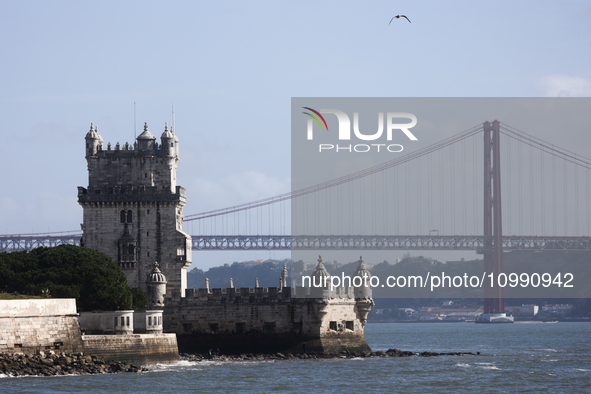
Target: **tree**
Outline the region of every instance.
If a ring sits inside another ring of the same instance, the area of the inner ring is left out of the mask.
[[[78,307],[81,311],[102,310],[130,309],[134,303],[134,295],[129,287],[125,276],[119,267],[109,256],[88,248],[69,245],[61,245],[53,248],[41,247],[28,252],[6,252],[0,253],[0,291],[11,292],[32,295],[42,295],[44,291],[49,290],[49,294],[56,298],[76,298]],[[143,303],[142,310],[145,303],[145,295],[143,300],[137,299],[138,303]]]

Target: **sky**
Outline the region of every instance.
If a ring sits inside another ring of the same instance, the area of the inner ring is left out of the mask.
[[[172,120],[172,105],[174,101],[176,133],[180,141],[179,184],[187,188],[188,201],[183,213],[187,215],[276,195],[290,190],[290,100],[296,97],[591,97],[591,4],[586,1],[440,1],[311,2],[255,1],[243,2],[157,1],[95,2],[59,1],[0,2],[0,131],[3,142],[0,146],[0,233],[13,234],[79,230],[83,212],[77,201],[77,186],[87,186],[88,178],[84,154],[84,137],[93,122],[106,142],[132,142],[134,138],[134,101],[137,113],[137,134],[145,121],[157,137]],[[284,252],[193,252],[193,267],[204,268],[246,259],[288,257]],[[567,146],[585,155],[586,137],[581,137]],[[406,14],[412,23],[400,18],[388,23],[397,14]]]

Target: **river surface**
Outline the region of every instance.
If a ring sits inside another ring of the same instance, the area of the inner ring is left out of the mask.
[[[527,323],[492,325],[464,323],[367,324],[365,338],[374,351],[395,348],[414,351],[457,352],[481,352],[481,356],[460,356],[393,358],[369,358],[314,360],[295,360],[232,362],[180,362],[171,366],[158,366],[147,372],[98,375],[41,377],[0,377],[0,392],[13,393],[94,393],[117,392],[123,393],[232,392],[254,393],[269,392],[332,392],[349,393],[370,392],[437,393],[477,392],[482,393],[538,393],[544,391],[555,393],[591,393],[591,323],[562,323]]]

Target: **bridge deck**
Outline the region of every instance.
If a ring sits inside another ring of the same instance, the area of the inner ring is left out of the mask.
[[[491,245],[492,237],[476,236],[358,236],[354,235],[314,236],[260,235],[227,236],[221,235],[211,236],[192,236],[192,246],[193,250],[346,250],[466,250],[481,251],[490,249],[487,245]],[[512,250],[547,250],[591,251],[591,237],[557,237],[535,236],[503,236],[503,249],[507,251]],[[19,236],[0,237],[0,251],[16,251],[29,250],[39,247],[51,247],[63,244],[79,245],[82,233],[65,236],[53,236],[41,237]]]

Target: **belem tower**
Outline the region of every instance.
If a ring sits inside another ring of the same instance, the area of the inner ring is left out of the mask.
[[[186,202],[186,189],[177,185],[176,174],[179,158],[179,141],[173,130],[165,127],[158,143],[146,124],[134,143],[117,144],[113,147],[109,142],[105,148],[97,127],[92,124],[85,138],[89,178],[87,187],[78,187],[78,200],[83,209],[83,234],[81,245],[103,252],[115,260],[126,275],[129,285],[148,292],[149,278],[157,261],[164,277],[165,295],[163,308],[163,327],[165,332],[176,333],[180,352],[204,352],[214,347],[226,353],[257,352],[299,352],[303,350],[326,353],[345,351],[361,352],[370,350],[363,336],[367,316],[373,304],[371,287],[308,288],[287,286],[287,268],[282,271],[278,287],[233,288],[215,288],[187,289],[186,270],[192,264],[191,237],[182,230],[183,217],[182,212]],[[330,276],[320,256],[314,275],[319,280]],[[371,275],[361,259],[355,276]]]

